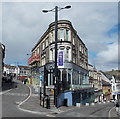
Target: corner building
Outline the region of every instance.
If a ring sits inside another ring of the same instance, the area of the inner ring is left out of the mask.
[[[83,42],[77,34],[76,30],[73,27],[70,21],[66,20],[62,20],[58,21],[58,40],[57,44],[58,54],[58,67],[60,71],[59,76],[60,86],[60,90],[58,98],[58,104],[59,106],[64,105],[65,101],[66,102],[68,106],[76,105],[76,103],[81,103],[83,104],[91,100],[92,87],[89,83],[88,76],[88,50]],[[48,29],[47,30],[42,36],[32,50],[32,56],[28,59],[28,64],[31,65],[31,69],[33,74],[40,74],[40,77],[43,77],[44,73],[44,65],[45,65],[48,71],[52,72],[52,69],[54,69],[55,53],[55,22],[54,22],[50,24]],[[52,74],[48,74],[48,78],[46,82],[46,88],[54,87],[54,73],[50,73]],[[44,85],[44,81],[42,81],[42,85]]]

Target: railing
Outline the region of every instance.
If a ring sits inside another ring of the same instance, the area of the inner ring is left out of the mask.
[[[34,62],[35,61],[40,61],[40,54],[36,54],[38,55],[32,56],[28,59],[28,64],[30,64]]]
[[[70,86],[72,90],[73,89],[81,89],[88,88],[92,88],[92,85],[90,84],[84,84],[80,85],[72,85]]]
[[[50,99],[49,95],[43,95],[45,94],[41,92],[41,88],[40,91],[40,106],[43,106],[45,108],[50,109]],[[42,103],[43,101],[43,105]],[[46,105],[45,103],[46,101]]]

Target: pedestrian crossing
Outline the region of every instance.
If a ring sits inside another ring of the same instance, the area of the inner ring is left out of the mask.
[[[21,96],[25,97],[29,95],[25,93],[7,93],[3,95],[12,96]],[[31,96],[35,97],[33,96],[40,96],[37,94],[32,94]]]

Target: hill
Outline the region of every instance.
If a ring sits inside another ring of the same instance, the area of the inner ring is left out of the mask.
[[[114,70],[110,71],[104,72],[106,74],[110,74],[115,76],[120,77],[120,70]]]

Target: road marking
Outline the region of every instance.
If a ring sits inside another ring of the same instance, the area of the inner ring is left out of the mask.
[[[20,106],[24,103],[30,98],[32,93],[31,88],[27,85],[26,85],[29,89],[30,93],[29,91],[29,96],[23,101],[18,104],[20,105],[17,105],[18,109],[25,112],[36,114],[42,115],[46,115],[46,112],[43,112],[33,111],[21,108]]]
[[[31,88],[27,85],[26,85],[29,89],[30,92],[29,93],[28,97],[17,106],[19,107],[24,103],[30,98],[32,93]]]
[[[46,112],[41,112],[33,111],[21,108],[18,106],[19,110],[30,113],[42,115],[46,115]]]
[[[12,89],[9,90],[0,92],[0,96],[1,95],[5,94],[11,91]]]
[[[50,117],[55,117],[57,116],[48,114],[45,116]]]
[[[109,114],[108,116],[111,117],[111,113],[112,109],[116,108],[114,107],[110,109]]]
[[[28,94],[15,93],[9,93],[5,94],[5,95],[18,96],[28,96]]]
[[[4,95],[8,95],[17,96],[28,96],[28,94],[24,93],[7,93]],[[31,96],[33,97],[38,96],[40,95],[36,94],[32,94]]]

